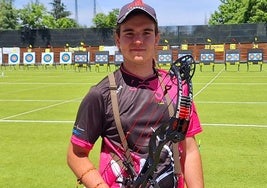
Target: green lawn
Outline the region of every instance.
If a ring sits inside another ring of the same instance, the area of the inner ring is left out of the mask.
[[[17,66],[16,70],[7,68],[0,70],[0,149],[0,187],[27,187],[58,188],[75,187],[76,179],[66,164],[66,152],[70,137],[74,119],[80,102],[91,86],[101,80],[107,73],[105,67],[100,67],[100,72],[82,70],[76,71],[70,67],[64,70],[60,68],[38,69],[19,69]],[[267,171],[267,142],[265,137],[267,133],[267,77],[266,64],[260,73],[258,66],[252,67],[248,73],[245,65],[241,65],[239,73],[234,66],[225,71],[223,65],[215,65],[214,73],[209,66],[204,67],[201,73],[198,66],[194,78],[194,99],[205,131],[196,137],[200,143],[200,149],[202,156],[206,188],[226,187],[235,188],[246,187],[261,188],[267,185],[266,175]],[[97,167],[99,142],[92,154]]]

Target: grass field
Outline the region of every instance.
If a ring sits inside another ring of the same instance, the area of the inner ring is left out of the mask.
[[[100,67],[100,72],[82,70],[77,72],[68,67],[65,71],[59,67],[55,69],[11,69],[7,68],[0,70],[0,149],[0,187],[15,188],[19,187],[64,188],[75,187],[75,178],[66,163],[66,151],[69,141],[73,124],[78,107],[83,97],[92,85],[101,80],[107,73],[105,67]],[[201,73],[198,66],[194,78],[194,99],[205,131],[197,137],[200,144],[200,149],[202,156],[206,188],[233,188],[248,187],[259,188],[266,187],[267,183],[266,175],[267,170],[267,73],[265,63],[262,73],[257,66],[253,67],[247,72],[246,65],[242,65],[239,73],[234,66],[225,71],[223,65],[216,65],[214,73],[209,66],[203,68]],[[98,151],[94,151],[92,155],[97,166]]]

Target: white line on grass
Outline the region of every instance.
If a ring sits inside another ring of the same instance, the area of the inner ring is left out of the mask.
[[[252,105],[256,104],[261,105],[266,105],[267,103],[266,101],[238,101],[240,102],[234,101],[195,101],[195,103],[208,104],[243,104],[248,105],[246,104]],[[12,100],[13,99],[8,99],[6,100],[0,99],[0,102],[63,102],[66,100],[20,100],[16,99]],[[81,99],[75,99],[77,100],[72,100],[72,102],[81,102]]]
[[[261,105],[266,105],[267,103],[266,101],[256,101],[258,102],[254,101],[255,102],[249,101],[251,102],[245,101],[238,101],[240,102],[232,101],[195,101],[195,103],[210,104],[244,104],[248,105],[246,104],[256,105],[254,104]]]
[[[79,82],[73,83],[69,82],[61,83],[18,83],[6,82],[2,82],[4,83],[0,83],[0,85],[95,85],[96,83],[97,82],[91,83],[93,82],[83,82],[77,83]],[[244,83],[232,82],[229,82],[225,83],[215,83],[213,84],[220,85],[227,85],[231,84],[232,85],[267,85],[267,83],[261,82],[263,83],[256,82]],[[194,84],[203,84],[203,82],[197,82]],[[220,71],[219,75],[221,73]]]
[[[75,122],[73,121],[69,121],[53,120],[6,120],[0,119],[0,122],[5,123],[62,123],[66,124],[64,123],[69,123],[73,124]]]
[[[97,84],[94,82],[95,83],[89,82],[79,82],[79,83],[77,82],[73,83],[69,82],[55,83],[56,82],[50,83],[39,82],[29,83],[21,82],[21,83],[5,82],[1,83],[0,84],[1,85],[82,85],[80,84],[85,85],[85,84],[88,85],[92,84],[90,85]]]
[[[0,102],[62,102],[66,100],[45,100],[47,99],[43,100],[25,100],[13,99],[15,100],[11,99],[5,99],[7,100],[0,99]],[[77,99],[76,98],[76,102],[80,102],[81,100],[82,99]],[[75,100],[71,100],[74,101],[75,101]]]
[[[1,122],[4,123],[62,123],[66,124],[68,123],[72,124],[75,122],[73,121],[69,121],[53,120],[8,120],[0,119],[0,124]],[[247,124],[224,124],[208,123],[202,123],[203,126],[210,126],[227,127],[243,127],[260,128],[267,128],[267,125],[263,125]]]
[[[205,90],[208,86],[214,82],[224,70],[223,67],[220,72],[219,71],[217,75],[215,75],[215,77],[211,79],[208,83],[195,94],[194,93],[194,97],[198,96],[201,92]]]
[[[17,114],[3,118],[1,119],[4,120],[10,119],[12,118],[27,114],[34,112],[35,112],[46,109],[60,105],[71,102],[78,100],[79,98],[76,99],[68,100],[61,102],[51,105],[45,107],[39,108],[25,112]]]
[[[257,125],[253,124],[255,125],[251,124],[217,124],[213,123],[215,124],[202,123],[203,126],[210,126],[225,127],[248,127],[263,128],[267,128],[267,125]]]
[[[254,85],[252,86],[257,85],[267,85],[267,83],[252,83],[254,82],[248,83],[242,83],[232,82],[228,82],[226,83],[213,83],[213,85]],[[197,85],[203,84],[205,84],[201,82],[197,82],[197,83],[193,85],[199,84]]]

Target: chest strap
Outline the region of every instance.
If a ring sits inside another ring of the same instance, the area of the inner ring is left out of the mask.
[[[126,161],[133,165],[135,163],[133,163],[129,148],[127,142],[126,137],[122,128],[122,126],[120,118],[118,103],[117,94],[117,86],[115,80],[114,74],[112,73],[108,75],[109,80],[110,84],[110,92],[111,96],[112,108],[116,125],[119,136],[122,143],[123,149],[124,147],[126,157]]]
[[[123,148],[124,148],[126,157],[128,162],[133,165],[132,157],[131,157],[127,142],[126,137],[122,128],[122,126],[120,118],[118,103],[117,94],[117,87],[114,75],[113,73],[112,73],[108,75],[108,76],[110,84],[110,88],[112,107],[115,121],[116,125],[122,144]],[[179,174],[181,173],[181,169],[179,156],[178,143],[173,143],[173,147],[174,167],[174,174],[178,175]],[[174,109],[172,103],[171,105],[172,102],[168,93],[166,95],[166,101],[168,105],[168,107],[169,115],[174,114]],[[161,76],[159,76],[159,80],[163,91],[167,90],[166,89]]]

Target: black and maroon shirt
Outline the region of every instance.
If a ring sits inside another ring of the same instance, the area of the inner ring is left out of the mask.
[[[148,145],[150,137],[157,128],[164,124],[168,123],[170,116],[168,110],[168,105],[159,78],[161,76],[165,86],[168,86],[168,93],[173,102],[176,103],[177,87],[170,79],[166,71],[162,70],[155,70],[155,74],[145,79],[141,79],[128,72],[122,67],[114,72],[117,88],[118,103],[121,122],[134,163],[134,167],[137,173],[141,170],[148,153]],[[124,153],[121,144],[120,138],[118,134],[112,110],[109,79],[106,77],[96,85],[92,87],[81,103],[77,115],[73,130],[73,134],[71,139],[72,143],[91,150],[98,137],[102,137],[102,145],[100,157],[100,172],[108,185],[113,188],[124,187],[119,183],[124,180],[125,173],[119,164],[114,158],[114,154],[123,158]],[[176,179],[173,175],[173,163],[171,143],[167,143],[161,153],[159,164],[155,174],[158,182],[166,187],[176,187]],[[187,136],[193,136],[202,131],[196,110],[194,104],[193,107]]]

